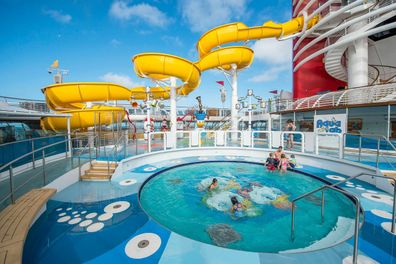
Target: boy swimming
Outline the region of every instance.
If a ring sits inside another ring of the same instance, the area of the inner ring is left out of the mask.
[[[239,218],[244,216],[244,212],[242,211],[246,208],[242,205],[243,204],[238,201],[236,196],[232,196],[231,199],[232,206],[230,210],[233,215]]]
[[[208,189],[209,191],[217,188],[218,186],[218,180],[215,178],[213,178],[212,182],[208,187]]]

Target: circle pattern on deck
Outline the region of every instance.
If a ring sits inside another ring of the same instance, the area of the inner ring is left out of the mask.
[[[88,226],[94,222],[91,220],[85,220],[83,221],[79,224],[80,227],[84,227]]]
[[[92,224],[87,227],[87,232],[96,232],[102,229],[103,229],[104,225],[103,223],[99,222],[97,223]]]
[[[99,215],[98,218],[99,221],[106,221],[112,218],[113,217],[113,213],[106,213]]]
[[[340,181],[345,180],[346,178],[341,176],[335,175],[326,175],[326,177],[333,180]]]
[[[60,218],[56,221],[59,223],[61,223],[69,221],[71,217],[69,216],[64,216]]]
[[[112,203],[108,205],[104,208],[104,211],[107,213],[118,213],[122,212],[126,210],[130,207],[130,203],[126,201],[119,201]]]
[[[129,179],[125,179],[125,180],[119,182],[120,185],[125,186],[132,185],[137,183],[137,180],[133,178]]]
[[[125,247],[125,252],[128,257],[135,259],[139,259],[146,258],[154,254],[157,252],[161,245],[161,239],[157,234],[151,233],[145,233],[137,235],[130,240],[129,241]]]
[[[390,205],[393,205],[393,201],[392,197],[391,197],[387,195],[379,194],[367,193],[368,192],[360,194],[365,198],[373,201],[380,202]]]
[[[378,262],[366,256],[362,255],[358,255],[357,263],[360,264],[379,264]],[[342,264],[352,264],[353,262],[353,257],[351,256],[347,256],[349,257],[344,258],[342,262]]]
[[[374,213],[373,214],[382,218],[388,219],[392,219],[392,214],[388,212],[382,210],[374,209],[370,211],[372,212],[370,213]]]
[[[97,216],[97,213],[90,213],[85,216],[88,220],[89,219],[93,218]]]
[[[81,222],[82,219],[80,218],[75,218],[71,219],[69,222],[68,220],[68,224],[73,225],[78,223]]]
[[[391,224],[393,223],[389,222],[383,222],[382,224],[381,222],[381,227],[388,232],[394,235],[396,235],[396,232],[394,233],[391,232]]]

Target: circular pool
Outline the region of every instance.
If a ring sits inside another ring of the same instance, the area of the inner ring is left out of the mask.
[[[242,162],[204,162],[178,166],[156,174],[147,181],[140,191],[140,203],[145,212],[163,226],[181,235],[206,243],[234,249],[258,252],[301,252],[315,250],[332,246],[345,240],[352,236],[354,223],[355,207],[351,200],[338,192],[331,190],[325,191],[325,218],[322,224],[321,211],[321,192],[301,200],[297,203],[295,223],[295,240],[290,240],[291,220],[290,201],[305,193],[321,186],[325,183],[313,177],[298,173],[289,171],[285,173],[269,172],[261,164]],[[236,197],[243,211],[236,214],[231,212],[231,197]],[[218,186],[209,192],[208,188],[214,177],[218,180]]]

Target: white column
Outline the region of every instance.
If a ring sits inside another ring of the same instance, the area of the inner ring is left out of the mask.
[[[151,140],[149,136],[149,134],[151,131],[151,120],[150,112],[151,108],[150,95],[150,87],[147,86],[146,89],[146,115],[147,121],[145,129],[144,127],[146,134],[145,132],[145,137],[147,141]]]
[[[72,149],[71,132],[71,117],[69,117],[71,116],[67,117],[67,132],[68,146],[68,150],[69,154],[68,152],[69,157],[72,157]]]
[[[368,42],[367,37],[365,37],[354,41],[352,45],[348,48],[347,55],[348,61],[347,65],[348,75],[348,87],[353,88],[353,87],[366,86],[368,85]],[[362,21],[353,25],[348,28],[348,33],[354,32],[360,29],[366,25],[368,21]]]
[[[236,108],[235,107],[238,101],[238,92],[237,73],[237,67],[235,64],[231,64],[232,68],[231,72],[232,78],[231,87],[232,91],[231,100],[231,130],[238,130],[238,112]]]
[[[174,77],[170,77],[170,104],[170,123],[171,131],[170,136],[168,139],[172,143],[170,144],[174,149],[176,146],[176,141],[177,121],[177,113],[176,94],[176,78]]]

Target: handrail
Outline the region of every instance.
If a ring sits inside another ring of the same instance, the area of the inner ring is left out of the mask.
[[[281,131],[280,136],[280,142],[283,149],[284,147],[284,141],[283,136],[286,134],[292,134],[301,135],[301,152],[304,153],[305,151],[305,136],[303,132],[295,131]]]
[[[81,170],[81,156],[87,148],[88,146],[89,156],[89,162],[92,167],[91,147],[92,142],[95,143],[95,140],[98,135],[96,135],[92,137],[93,138],[87,137],[88,141],[87,143],[77,155],[78,160],[79,176],[80,180],[82,175]]]
[[[0,143],[0,148],[7,145],[15,144],[24,142],[29,141],[27,142],[31,141],[35,141],[40,139],[44,139],[56,137],[67,136],[67,134],[59,134],[55,135],[41,137],[37,137],[26,139],[15,141],[8,142],[1,144]]]
[[[42,151],[43,173],[43,181],[44,185],[46,184],[45,165],[45,148],[49,148],[62,143],[66,143],[70,140],[66,139],[62,141],[61,141],[36,149],[17,158],[0,167],[0,171],[6,168],[7,167],[9,167],[9,178],[10,192],[4,198],[0,200],[0,203],[2,203],[9,198],[11,198],[11,202],[15,204],[15,192],[16,192],[25,185],[33,179],[31,178],[30,178],[15,189],[14,190],[13,182],[13,178],[14,176],[12,164],[17,161],[30,155],[35,152]],[[67,156],[67,152],[66,150],[66,154]]]
[[[396,206],[396,179],[376,174],[368,173],[364,173],[364,172],[358,174],[354,176],[351,176],[345,179],[330,185],[324,185],[311,191],[299,196],[292,200],[292,218],[294,218],[294,214],[293,205],[298,201],[321,190],[323,190],[332,187],[336,187],[345,182],[358,178],[362,176],[369,176],[373,178],[380,178],[384,179],[391,180],[394,182],[394,192],[392,220],[392,226],[391,228],[392,232],[395,232],[395,228]],[[292,235],[294,235],[294,227],[293,225],[292,230]],[[294,225],[294,222],[292,224]]]
[[[15,162],[20,160],[26,157],[31,155],[36,152],[44,150],[47,148],[63,143],[68,142],[68,139],[53,143],[37,149],[35,149],[32,151],[28,153],[24,154],[21,156],[7,163],[0,167],[0,171],[4,169],[9,166]]]

